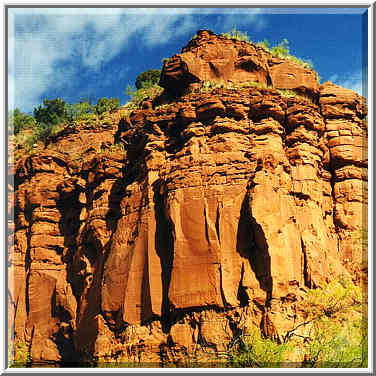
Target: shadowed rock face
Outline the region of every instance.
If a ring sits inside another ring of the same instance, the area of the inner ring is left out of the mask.
[[[312,97],[317,95],[319,86],[316,72],[311,69],[307,69],[290,61],[274,57],[260,46],[217,35],[207,30],[200,30],[197,34],[196,38],[191,40],[187,46],[183,48],[181,53],[175,55],[164,64],[159,84],[168,92],[179,94],[183,92],[192,84],[203,81],[226,82],[257,82],[278,89],[293,89]]]
[[[207,94],[192,94],[181,97],[172,105],[135,111],[120,121],[118,128],[98,133],[95,142],[116,136],[126,146],[126,157],[120,153],[96,155],[91,161],[76,166],[63,151],[83,143],[72,135],[71,141],[57,140],[58,152],[46,152],[23,159],[16,169],[14,209],[14,233],[10,232],[9,273],[9,320],[14,325],[16,338],[30,344],[32,361],[84,361],[91,358],[109,360],[120,356],[133,361],[154,362],[177,361],[196,347],[221,350],[249,322],[257,324],[266,335],[276,338],[282,336],[302,319],[299,304],[307,289],[315,287],[341,273],[359,273],[362,259],[361,243],[355,239],[365,225],[367,165],[365,108],[360,97],[351,91],[326,82],[320,89],[319,105],[297,98],[285,98],[273,89],[215,90]],[[207,44],[209,57],[213,35],[203,31],[197,40],[191,41],[180,56]],[[237,42],[223,40],[223,60],[236,52],[227,50]],[[195,79],[204,79],[198,73]]]

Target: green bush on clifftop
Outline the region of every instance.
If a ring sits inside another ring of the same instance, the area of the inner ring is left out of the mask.
[[[235,39],[240,41],[251,42],[250,38],[249,37],[246,32],[243,32],[236,30],[235,26],[230,32],[228,32],[221,34],[223,36],[229,39]]]
[[[137,76],[135,83],[136,88],[139,89],[149,87],[159,83],[161,73],[161,69],[150,69],[150,70],[143,72]]]
[[[93,114],[96,110],[96,106],[90,104],[88,100],[82,100],[77,103],[70,105],[69,103],[67,106],[68,117],[70,121],[78,120],[84,118]]]
[[[74,104],[70,104],[59,98],[51,99],[44,99],[43,104],[34,109],[34,117],[23,113],[16,108],[10,115],[8,122],[8,128],[11,133],[14,128],[14,136],[13,140],[15,145],[15,160],[23,157],[25,153],[30,154],[34,149],[41,142],[47,145],[49,138],[56,135],[68,125],[75,127],[80,122],[95,122],[98,116],[106,112],[111,112],[119,107],[119,98],[108,98],[104,97],[99,99],[96,105],[92,105],[86,99]]]
[[[298,64],[308,69],[312,69],[313,65],[311,61],[305,61],[295,56],[290,54],[289,46],[289,42],[287,39],[283,39],[280,43],[270,48],[270,43],[265,39],[264,41],[254,42],[250,39],[246,32],[237,31],[235,27],[229,32],[221,34],[223,36],[229,39],[234,39],[245,42],[250,43],[254,43],[258,46],[262,48],[273,56],[279,58],[288,60],[296,64]]]
[[[148,98],[152,100],[153,99],[162,93],[163,89],[159,85],[155,84],[150,83],[152,82],[147,82],[144,87],[135,91],[129,84],[127,87],[125,93],[127,96],[131,98],[126,107],[133,109],[138,108],[140,104],[143,100]]]
[[[16,109],[10,112],[8,116],[8,131],[15,134],[19,133],[21,130],[34,128],[33,127],[35,126],[36,122],[33,116],[26,114],[22,112],[17,108]]]
[[[126,86],[125,95],[131,100],[127,103],[126,107],[133,109],[137,108],[143,100],[148,98],[153,99],[157,96],[161,94],[163,90],[158,84],[160,79],[161,71],[160,69],[151,69],[138,75],[135,82],[136,90],[130,85]]]
[[[108,98],[104,97],[99,99],[95,108],[96,109],[96,113],[99,115],[105,112],[109,112],[114,110],[119,107],[119,99],[117,98]]]

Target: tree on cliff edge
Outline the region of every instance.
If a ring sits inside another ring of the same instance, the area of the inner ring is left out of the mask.
[[[159,80],[160,80],[161,70],[159,69],[150,69],[150,70],[143,72],[136,78],[135,85],[137,89],[145,88],[153,86],[154,84],[158,84]]]
[[[53,100],[44,99],[43,104],[43,108],[41,105],[34,109],[34,116],[37,122],[41,124],[55,125],[58,124],[67,118],[67,111],[66,102],[60,99],[61,98],[51,99]]]

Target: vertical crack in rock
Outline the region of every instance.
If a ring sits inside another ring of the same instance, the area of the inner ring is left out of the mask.
[[[163,291],[161,313],[162,311],[162,325],[164,333],[169,331],[169,316],[171,307],[171,303],[169,297],[169,291],[171,279],[171,275],[174,258],[174,239],[175,235],[174,224],[169,214],[167,199],[168,194],[166,184],[163,180],[159,179],[154,183],[153,188],[154,195],[153,199],[154,203],[154,212],[156,224],[155,241],[156,252],[160,260],[162,271],[162,289]]]
[[[242,263],[241,270],[241,275],[238,287],[237,296],[238,301],[239,299],[239,305],[240,307],[244,307],[248,306],[249,302],[249,297],[246,291],[246,288],[243,283],[244,275],[244,263]]]
[[[265,291],[267,295],[267,302],[271,297],[273,284],[271,275],[270,262],[270,256],[268,250],[268,246],[262,228],[251,215],[249,193],[247,193],[242,203],[238,227],[237,234],[237,243],[236,248],[240,255],[248,260],[249,264],[259,283],[261,289]],[[241,276],[242,281],[244,274],[244,265],[242,265]]]
[[[221,205],[221,203],[218,203],[217,209],[216,212],[216,219],[215,223],[216,233],[219,244],[221,243],[220,230],[219,231],[220,215],[220,210],[219,205]]]
[[[255,246],[252,251],[250,255],[250,261],[253,272],[254,271],[257,278],[259,280],[260,286],[267,294],[267,302],[272,298],[273,284],[273,279],[271,273],[271,260],[270,255],[268,250],[268,246],[263,229],[254,219],[252,219],[253,223],[252,227],[254,236]]]
[[[311,275],[307,259],[307,255],[306,253],[307,251],[302,238],[301,240],[301,244],[303,256],[303,269],[304,285],[309,288],[313,287],[312,286]]]

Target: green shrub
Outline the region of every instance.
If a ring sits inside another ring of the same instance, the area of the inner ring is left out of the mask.
[[[54,136],[60,132],[63,128],[64,124],[53,124],[39,123],[29,132],[21,132],[16,135],[15,142],[16,145],[20,145],[26,153],[30,153],[32,150],[34,145],[38,143],[38,142],[42,142],[46,143],[49,137]]]
[[[24,343],[25,342],[16,341],[14,344],[13,350],[10,346],[10,350],[8,352],[8,362],[10,367],[21,368],[23,368],[27,366],[30,361],[30,355],[29,348],[28,344]]]
[[[325,284],[320,288],[309,290],[305,299],[299,305],[299,310],[304,311],[306,319],[286,334],[281,344],[262,337],[258,329],[254,328],[248,333],[244,333],[235,340],[233,348],[228,355],[228,367],[282,367],[292,361],[305,368],[331,368],[368,367],[368,349],[367,322],[361,288],[353,284],[350,278],[345,276],[340,276],[336,280]]]
[[[95,109],[97,114],[99,115],[105,112],[109,112],[114,110],[119,107],[119,99],[117,98],[110,98],[102,97],[104,98],[100,98],[97,103]]]
[[[260,41],[255,43],[256,46],[262,47],[265,51],[270,52],[272,56],[277,57],[282,59],[286,59],[296,64],[302,65],[304,68],[312,69],[313,65],[311,61],[305,61],[290,54],[289,47],[289,43],[287,39],[284,39],[278,44],[271,48],[268,41],[265,38],[264,41]],[[230,39],[235,39],[243,41],[250,43],[252,42],[246,33],[238,31],[234,28],[231,32],[220,34]]]
[[[87,118],[87,115],[92,116],[96,110],[96,106],[92,105],[87,101],[79,101],[81,102],[72,105],[68,104],[67,105],[67,111],[68,117],[70,121],[79,120]]]
[[[287,39],[283,39],[279,44],[273,47],[269,50],[271,52],[272,56],[283,59],[286,59],[296,64],[302,65],[302,66],[306,68],[311,69],[313,68],[313,65],[311,61],[305,61],[290,54],[289,47],[289,43]]]
[[[267,85],[264,84],[259,82],[254,81],[240,82],[232,82],[224,81],[220,82],[210,81],[203,81],[200,87],[199,92],[204,93],[210,92],[215,89],[220,88],[222,88],[230,90],[238,90],[243,88],[247,88],[251,87],[259,89],[263,88],[267,88]]]
[[[289,43],[287,39],[283,39],[279,44],[271,48],[271,50],[270,50],[273,56],[281,58],[285,58],[289,56]]]
[[[37,122],[37,123],[33,128],[32,132],[25,141],[25,146],[30,148],[35,143],[41,141],[46,142],[49,137],[57,134],[62,129],[64,121],[70,120],[72,115],[71,106],[64,101],[58,98],[50,100],[46,99],[43,102],[43,106],[41,105],[34,109],[34,116]]]
[[[16,136],[14,140],[16,146],[20,145],[21,147],[26,149],[27,151],[31,149],[32,148],[34,144],[38,142],[38,136],[36,131],[37,127],[33,128],[35,129],[29,131],[23,132],[19,132]]]
[[[350,317],[345,322],[337,322],[325,316],[313,323],[309,343],[305,347],[303,367],[314,368],[340,368],[367,367],[368,360],[367,349],[366,323],[361,320]]]
[[[265,50],[269,52],[270,51],[269,47],[270,45],[269,43],[265,38],[264,41],[260,41],[255,44],[260,47],[261,47]]]
[[[41,124],[56,124],[60,123],[68,118],[68,114],[67,109],[66,102],[58,98],[51,100],[45,99],[43,102],[43,106],[39,105],[41,106],[34,108],[34,116],[37,122]]]
[[[126,107],[130,109],[134,109],[139,107],[140,103],[145,99],[148,98],[152,100],[153,99],[162,93],[163,89],[164,88],[162,88],[156,84],[147,83],[144,87],[140,89],[135,91],[128,85],[127,89],[126,90],[126,95],[131,96],[131,100],[127,103]]]
[[[135,82],[136,90],[129,85],[127,87],[125,91],[126,96],[130,98],[130,102],[125,107],[133,109],[138,107],[142,100],[148,98],[152,99],[161,94],[163,90],[158,84],[160,79],[161,70],[157,69],[152,69],[142,73],[137,77]]]
[[[83,114],[78,117],[78,118],[73,121],[77,122],[90,122],[94,120],[97,120],[98,116],[96,113],[86,113],[88,114]]]
[[[17,108],[14,111],[10,112],[10,113],[8,117],[8,131],[15,134],[20,133],[18,132],[25,129],[29,129],[35,126],[36,122],[33,116],[26,114],[22,112]]]
[[[64,124],[62,123],[63,124],[59,124],[41,127],[41,126],[37,128],[37,133],[39,141],[40,140],[45,141],[50,137],[55,136],[64,128]]]
[[[125,95],[131,99],[132,99],[133,95],[135,94],[135,90],[133,89],[131,85],[127,85],[125,92]]]
[[[150,69],[150,70],[143,72],[139,75],[137,77],[135,83],[135,85],[138,90],[144,88],[150,87],[154,85],[159,83],[161,73],[161,69]]]
[[[250,38],[249,37],[246,32],[237,31],[235,27],[229,32],[221,34],[223,36],[229,39],[235,39],[240,41],[251,42]]]
[[[367,324],[364,312],[366,305],[363,300],[361,287],[354,285],[350,278],[345,276],[340,276],[332,282],[326,284],[321,288],[313,289],[308,292],[307,297],[301,306],[307,314],[308,318],[305,324],[308,331],[308,340],[304,348],[304,356],[303,367],[366,367],[368,362],[367,347]]]
[[[322,288],[313,289],[309,290],[303,306],[308,314],[315,319],[316,318],[320,318],[324,316],[332,316],[335,314],[342,316],[351,309],[355,312],[362,312],[362,291],[360,287],[354,285],[349,277],[341,275],[336,279],[329,283],[325,283]]]
[[[266,88],[267,88],[267,85],[264,84],[259,82],[252,81],[250,82],[245,82],[243,85],[243,87],[251,87],[259,89]]]
[[[78,103],[71,105],[60,99],[56,98],[51,100],[45,99],[42,104],[34,109],[35,120],[32,116],[23,114],[17,108],[10,117],[7,127],[15,125],[15,135],[14,142],[17,149],[21,149],[28,154],[32,152],[34,145],[41,141],[46,143],[49,137],[57,135],[69,121],[72,126],[77,125],[76,121],[91,121],[97,117],[96,111],[110,111],[119,106],[119,100],[115,98],[101,98],[96,106],[91,105],[86,99]],[[19,152],[17,155],[20,156]]]
[[[209,80],[207,81],[203,81],[201,84],[200,88],[200,92],[207,92],[217,88],[224,88],[226,85],[226,83],[222,82],[209,81]]]
[[[306,61],[296,57],[297,56],[290,55],[286,57],[286,59],[296,64],[298,64],[304,67],[304,68],[311,69],[313,68],[313,64],[311,60],[306,60]]]
[[[282,96],[286,98],[296,97],[299,95],[297,94],[292,90],[286,89],[277,89],[277,90]]]
[[[287,355],[292,349],[292,343],[287,343],[279,344],[269,339],[262,337],[258,328],[254,327],[248,334],[239,336],[234,343],[238,349],[229,353],[228,365],[229,367],[252,368],[280,368],[287,359]]]

